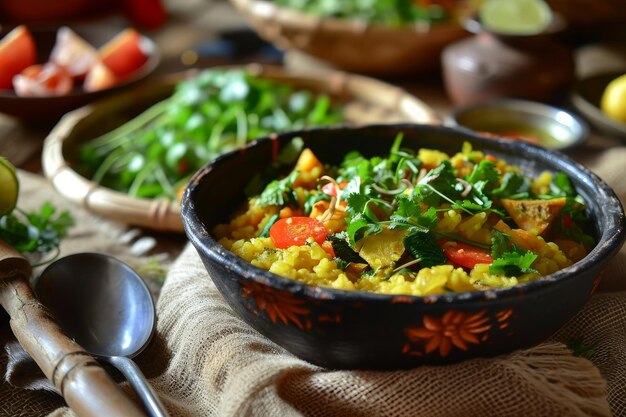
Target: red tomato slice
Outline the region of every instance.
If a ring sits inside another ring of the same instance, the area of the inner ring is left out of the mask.
[[[36,63],[36,47],[31,34],[25,26],[21,25],[14,29],[0,41],[0,89],[11,89],[13,77],[20,73],[26,68]]]
[[[304,245],[309,238],[313,238],[314,241],[321,245],[323,244],[327,236],[327,232],[322,222],[314,218],[306,217],[291,217],[278,220],[270,229],[269,235],[277,248],[284,249],[293,246],[297,246]]]
[[[490,264],[494,261],[490,251],[467,244],[453,241],[448,241],[443,243],[442,248],[446,257],[452,262],[458,265],[471,269],[478,263]]]
[[[83,85],[83,89],[88,92],[98,91],[112,87],[118,82],[116,78],[109,68],[100,62],[96,62],[86,75]]]
[[[142,37],[136,30],[130,28],[121,32],[99,49],[99,57],[103,64],[106,65],[117,78],[122,78],[131,74],[143,66],[148,59],[149,55],[148,47]]]

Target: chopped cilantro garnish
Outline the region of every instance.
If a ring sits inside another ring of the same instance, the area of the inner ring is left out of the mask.
[[[429,267],[442,264],[446,262],[446,259],[441,248],[437,244],[436,240],[433,234],[429,232],[423,232],[415,231],[404,238],[403,242],[406,250],[413,258],[421,260],[421,266],[425,267]]]
[[[257,204],[260,206],[265,206],[276,205],[280,206],[287,205],[293,205],[295,199],[293,195],[293,184],[297,177],[299,171],[294,171],[283,179],[273,181],[269,183],[257,199]]]
[[[348,224],[346,232],[347,232],[350,244],[354,245],[357,241],[368,235],[373,234],[379,233],[382,229],[381,223],[368,221],[366,217],[362,214],[358,214],[352,218],[349,224]]]
[[[499,187],[491,191],[492,195],[500,198],[517,199],[526,199],[530,197],[530,180],[522,174],[514,172],[508,172],[503,176],[502,181]]]
[[[550,194],[553,196],[559,197],[563,196],[568,197],[573,197],[577,195],[569,179],[566,174],[560,172],[554,175],[550,184]]]
[[[499,172],[495,169],[496,165],[494,162],[485,159],[480,161],[474,168],[470,175],[465,179],[471,184],[475,184],[480,181],[489,184],[494,184],[498,182],[500,178]]]
[[[498,275],[498,274],[510,277],[515,276],[515,277],[529,273],[536,273],[537,271],[531,267],[532,263],[536,260],[538,255],[532,252],[522,250],[518,248],[513,252],[506,252],[502,254],[502,256],[494,260],[489,269],[491,274]]]
[[[18,251],[24,253],[33,253],[44,254],[49,252],[56,251],[52,258],[55,258],[58,254],[60,241],[67,235],[67,231],[74,223],[70,213],[66,211],[57,214],[56,209],[51,203],[44,203],[38,211],[27,212],[17,208],[11,213],[4,216],[0,217],[0,238]]]

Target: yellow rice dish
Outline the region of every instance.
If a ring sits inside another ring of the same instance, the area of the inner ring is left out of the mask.
[[[585,204],[564,174],[545,172],[534,178],[529,178],[518,168],[465,144],[459,153],[451,155],[432,149],[403,149],[398,136],[387,157],[366,158],[357,152],[348,153],[340,166],[326,166],[308,149],[303,149],[290,175],[271,181],[259,194],[250,198],[228,224],[218,225],[213,232],[220,244],[255,266],[288,278],[310,284],[346,290],[356,290],[387,294],[423,295],[480,290],[511,286],[553,273],[583,258],[595,243],[586,230]]]

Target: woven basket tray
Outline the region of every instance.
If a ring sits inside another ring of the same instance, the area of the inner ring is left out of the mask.
[[[157,230],[183,232],[179,202],[162,199],[133,198],[125,194],[102,187],[77,173],[73,168],[78,162],[78,151],[80,144],[113,129],[151,105],[171,94],[176,83],[190,74],[180,74],[153,84],[145,85],[127,93],[75,110],[64,117],[45,140],[42,156],[43,171],[58,191],[65,197],[94,213],[123,222]],[[259,76],[297,87],[329,94],[334,101],[343,104],[345,117],[351,123],[383,123],[390,122],[440,123],[439,119],[432,109],[415,97],[398,88],[373,79],[339,72],[289,72],[281,68],[250,65],[246,69]]]
[[[396,28],[377,24],[370,25],[361,21],[331,18],[321,18],[286,8],[277,6],[272,1],[260,0],[231,0],[232,4],[245,15],[253,28],[265,39],[285,51],[300,51],[329,63],[344,70],[372,74],[397,74],[433,70],[439,67],[441,52],[446,45],[469,34],[457,23],[403,27]]]

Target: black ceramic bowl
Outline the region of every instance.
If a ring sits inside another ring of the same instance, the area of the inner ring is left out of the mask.
[[[382,126],[320,128],[263,138],[238,151],[223,155],[196,173],[185,191],[182,203],[183,222],[186,232],[218,289],[237,314],[261,333],[299,357],[321,366],[336,368],[394,369],[422,364],[447,363],[479,356],[491,356],[534,345],[548,338],[582,308],[596,287],[609,260],[620,248],[626,235],[624,212],[614,192],[598,177],[564,155],[519,142],[488,139],[450,128],[425,125],[388,125]],[[598,243],[588,256],[574,265],[536,281],[502,289],[417,297],[337,290],[303,284],[257,268],[225,249],[212,238],[211,231],[216,224],[223,222],[244,200],[242,190],[251,178],[270,164],[274,155],[294,137],[300,136],[323,162],[338,163],[346,152],[357,149],[369,156],[387,154],[393,140],[400,131],[404,134],[403,146],[436,148],[451,153],[459,152],[463,141],[521,167],[531,175],[547,170],[566,173],[588,203]]]

